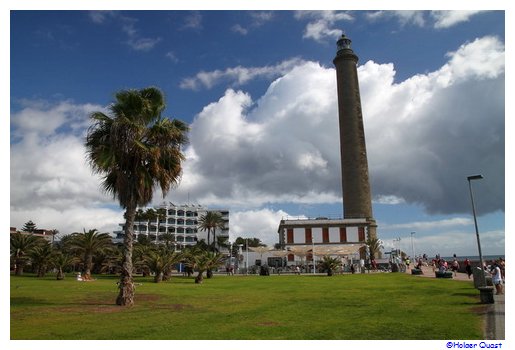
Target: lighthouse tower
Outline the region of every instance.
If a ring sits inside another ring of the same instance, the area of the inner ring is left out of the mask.
[[[343,201],[344,219],[366,219],[368,224],[368,237],[377,238],[376,230],[377,226],[373,218],[367,156],[359,87],[357,71],[358,58],[351,48],[351,40],[343,34],[337,42],[337,52],[333,62],[336,68],[339,122]]]

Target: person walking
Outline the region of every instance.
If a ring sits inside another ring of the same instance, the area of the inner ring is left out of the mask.
[[[472,268],[470,262],[470,261],[467,257],[464,262],[465,268],[465,270],[467,274],[469,279],[471,278],[472,272]]]
[[[503,286],[502,281],[501,270],[498,263],[494,262],[490,272],[492,275],[492,282],[494,285],[496,289],[496,295],[503,294]]]
[[[451,264],[451,269],[454,273],[455,278],[457,276],[457,272],[459,268],[459,264],[456,258],[454,258],[452,263]]]

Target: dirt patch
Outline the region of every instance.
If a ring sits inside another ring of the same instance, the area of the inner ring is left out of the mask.
[[[268,327],[279,326],[280,324],[276,322],[262,322],[255,324],[258,326]]]

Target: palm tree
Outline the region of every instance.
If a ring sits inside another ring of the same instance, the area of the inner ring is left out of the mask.
[[[141,227],[140,223],[143,221],[146,221],[146,214],[144,210],[140,208],[138,209],[137,209],[134,220],[138,223],[138,230],[140,233],[140,227]],[[124,218],[127,219],[125,216],[124,214]],[[141,236],[141,233],[140,234]]]
[[[135,271],[142,271],[143,278],[150,275],[150,270],[145,263],[145,258],[153,248],[151,243],[146,236],[138,236],[138,242],[135,243],[133,248],[132,261],[133,267]],[[144,241],[139,237],[145,237],[144,243],[139,241]]]
[[[123,262],[116,304],[129,306],[134,304],[134,286],[132,274],[132,254],[134,233],[133,226],[137,206],[144,206],[151,202],[155,187],[159,186],[164,196],[173,186],[178,184],[182,170],[182,162],[185,158],[180,149],[187,141],[188,126],[182,121],[163,118],[161,114],[165,107],[164,97],[159,89],[151,87],[138,90],[123,90],[116,94],[116,102],[110,106],[110,116],[100,111],[90,115],[94,123],[88,131],[86,141],[87,157],[94,172],[103,175],[102,188],[116,198],[125,210],[126,223],[125,228]]]
[[[337,270],[340,264],[339,263],[339,259],[328,256],[323,256],[322,260],[319,262],[319,266],[322,270],[326,271],[328,276],[333,276],[335,270]]]
[[[210,233],[213,232],[213,242],[216,242],[216,228],[224,228],[224,221],[220,212],[209,211],[200,217],[198,221],[199,223],[199,228],[203,231],[208,231],[208,238],[207,243],[209,246],[211,242],[210,239]]]
[[[29,234],[24,234],[17,232],[11,234],[10,239],[10,254],[13,260],[15,268],[15,275],[19,276],[23,274],[23,269],[28,260],[28,256],[33,248],[45,241],[40,237]]]
[[[157,218],[157,216],[156,211],[152,208],[150,208],[145,211],[145,217],[147,221],[147,225],[149,236],[148,236],[152,241],[150,234],[150,228],[151,222]]]
[[[84,233],[74,233],[70,242],[70,248],[80,255],[84,264],[84,269],[83,278],[88,280],[91,276],[91,271],[93,263],[93,255],[94,255],[112,244],[111,237],[106,233],[98,233],[98,230],[94,229],[90,230],[87,233],[84,228]]]
[[[166,209],[164,208],[158,208],[155,212],[157,221],[156,236],[156,242],[157,244],[159,233],[160,225],[160,221],[166,219],[167,213]]]
[[[203,251],[197,250],[193,250],[189,252],[186,261],[186,265],[191,268],[198,271],[198,274],[195,278],[195,283],[200,284],[203,282],[203,273],[208,270],[213,269],[219,266],[223,265],[225,257],[224,255],[218,252]]]
[[[56,279],[58,280],[62,280],[65,278],[64,269],[69,266],[73,265],[77,262],[77,258],[71,255],[64,253],[60,252],[56,254],[55,254],[52,261],[52,266],[56,268],[57,270]]]
[[[47,270],[52,261],[53,255],[53,251],[51,243],[46,243],[46,242],[35,246],[30,252],[29,254],[32,264],[37,270],[37,277],[44,277]]]
[[[155,249],[149,251],[147,255],[144,258],[144,263],[151,271],[155,273],[154,282],[157,283],[161,282],[163,280],[163,276],[172,268],[174,264],[178,262],[181,258],[179,253],[172,252],[166,249]]]
[[[171,233],[167,232],[160,235],[159,240],[165,242],[165,246],[168,248],[170,247],[170,243],[175,241],[175,235]]]
[[[370,260],[374,260],[376,256],[380,253],[380,249],[383,248],[381,239],[375,238],[371,238],[369,237],[365,242],[366,246],[368,246],[370,256]]]
[[[52,235],[52,245],[54,245],[55,237],[55,236],[59,234],[59,230],[55,229],[54,229],[50,231]]]

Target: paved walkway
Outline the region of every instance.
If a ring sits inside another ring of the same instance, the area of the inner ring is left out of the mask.
[[[494,290],[494,304],[484,304],[486,308],[485,315],[485,340],[505,340],[505,294],[500,295],[496,295]],[[418,276],[422,277],[435,278],[435,274],[432,267],[422,267],[423,274]],[[473,277],[469,279],[467,274],[458,272],[453,278],[454,280],[467,281],[473,282]],[[411,269],[410,269],[405,273],[411,273]]]

